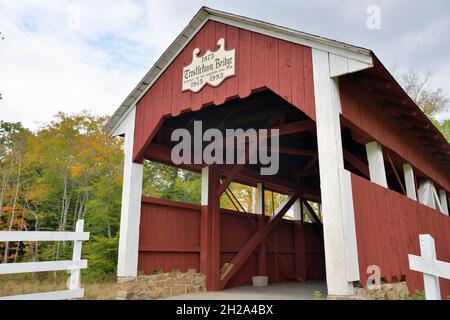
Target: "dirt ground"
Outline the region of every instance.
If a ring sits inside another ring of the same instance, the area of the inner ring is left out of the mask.
[[[173,296],[166,299],[179,300],[259,300],[308,300],[321,299],[326,297],[326,283],[323,281],[309,281],[304,283],[290,282],[272,284],[266,287],[257,287],[247,286],[228,289],[216,292],[208,292],[184,295]]]

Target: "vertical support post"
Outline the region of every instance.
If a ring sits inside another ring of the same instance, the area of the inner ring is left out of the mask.
[[[80,288],[80,269],[79,268],[71,270],[71,273],[69,287],[70,290],[76,290]],[[73,250],[72,261],[80,261],[81,259],[82,245],[82,241],[76,240],[73,243]],[[77,220],[76,225],[75,232],[83,232],[84,226],[84,220]]]
[[[306,248],[305,233],[304,228],[303,221],[297,220],[294,223],[294,239],[295,243],[294,248],[295,246],[295,273],[298,281],[302,282],[307,280],[306,255]]]
[[[210,291],[216,291],[220,290],[220,205],[218,193],[219,185],[219,178],[216,170],[212,167],[202,167],[201,205],[201,217],[200,240],[200,272],[206,275],[206,288]]]
[[[343,157],[340,118],[341,107],[340,102],[338,79],[330,77],[330,61],[328,52],[312,49],[315,104],[320,177],[321,183],[321,197],[323,209],[324,242],[328,295],[353,295],[353,281],[359,280],[355,225],[354,220],[353,203],[348,203],[349,196],[352,192],[351,182],[348,175],[345,180],[341,175],[345,172]]]
[[[302,201],[300,198],[296,200],[292,207],[293,213],[293,219],[297,221],[302,220]]]
[[[418,194],[419,202],[430,207],[434,209],[436,209],[435,198],[434,200],[433,189],[434,187],[432,181],[428,179],[421,179],[419,183]]]
[[[265,223],[264,219],[265,213],[265,206],[264,187],[262,183],[257,183],[257,208],[256,212],[259,216],[258,217],[258,229],[260,232],[263,228]],[[266,260],[267,246],[265,241],[262,241],[259,247],[258,258],[258,276],[267,276],[266,265]]]
[[[403,163],[403,168],[405,184],[407,195],[410,199],[417,201],[416,189],[415,182],[414,172],[413,168],[409,163],[405,163],[404,165]]]
[[[132,110],[124,120],[119,128],[115,130],[115,135],[125,135],[124,148],[124,165],[120,227],[118,261],[118,268],[117,273],[118,277],[136,277],[137,275],[139,248],[139,231],[141,208],[142,187],[143,173],[143,164],[135,163],[133,161],[134,130],[135,124],[135,109]]]
[[[442,210],[442,214],[443,213],[448,216],[449,214],[449,209],[447,197],[446,190],[442,189],[440,190],[439,191],[439,196]]]
[[[382,148],[381,144],[376,141],[373,141],[366,144],[366,149],[369,166],[370,180],[375,183],[386,188],[388,187],[387,182],[386,173],[383,156]]]
[[[436,276],[424,273],[423,275],[424,279],[425,294],[427,300],[441,300],[439,278]],[[428,234],[419,234],[421,256],[425,259],[431,262],[436,260],[435,242],[432,236]]]

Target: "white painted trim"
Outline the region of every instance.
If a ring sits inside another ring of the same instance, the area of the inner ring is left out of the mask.
[[[345,248],[347,264],[347,281],[360,281],[358,254],[357,247],[356,228],[354,211],[353,192],[352,193],[351,175],[349,171],[339,168],[340,187],[342,204],[343,218],[343,223],[345,242]]]
[[[416,188],[415,183],[414,170],[410,163],[406,163],[404,164],[403,165],[403,169],[405,184],[407,195],[410,199],[417,201]]]
[[[302,220],[302,209],[301,200],[299,199],[297,199],[292,206],[291,209],[293,212],[293,220],[299,221]]]
[[[208,205],[209,184],[209,167],[207,166],[205,167],[203,167],[201,173],[201,205]]]
[[[312,48],[314,84],[314,91],[316,111],[316,119],[320,177],[324,234],[325,255],[328,295],[353,295],[353,281],[359,280],[359,271],[355,272],[358,266],[356,246],[356,239],[351,229],[354,229],[353,202],[350,196],[352,191],[348,177],[341,173],[344,168],[340,121],[340,102],[338,82],[338,78],[330,78],[329,52],[319,50]]]
[[[118,265],[117,273],[119,277],[133,277],[137,276],[140,217],[141,211],[142,192],[143,166],[142,164],[133,163],[133,147],[134,141],[135,113],[134,109],[126,118],[127,121],[121,124],[125,135],[124,148],[124,168],[122,194],[122,199],[119,242]]]
[[[336,54],[331,53],[329,54],[330,64],[330,77],[336,77],[347,74],[356,72],[367,69],[373,67],[373,64],[368,62],[364,62]]]
[[[90,232],[65,232],[31,231],[0,231],[0,242],[26,241],[78,241],[89,240]]]
[[[442,207],[442,213],[443,213],[448,216],[449,214],[448,198],[447,197],[446,190],[442,189],[440,189],[439,192],[440,203]]]
[[[353,46],[347,45],[333,41],[328,40],[315,36],[314,39],[310,38],[305,34],[282,27],[272,25],[265,23],[259,23],[252,19],[246,19],[246,22],[238,21],[212,14],[206,18],[209,19],[226,24],[279,39],[306,46],[315,49],[328,52],[354,60],[369,64],[373,66],[373,60],[369,50],[363,49],[356,50],[351,48],[356,48]],[[263,28],[257,24],[264,25],[264,28]]]
[[[0,297],[0,300],[61,300],[68,299],[83,298],[84,294],[84,289],[79,289],[75,290],[70,290],[56,291],[37,293],[20,295],[10,296],[4,296]]]
[[[428,258],[421,256],[410,255],[408,255],[410,269],[414,271],[420,272],[424,272],[426,269],[426,273],[436,277],[441,277],[445,278],[450,279],[450,263],[439,261],[433,261],[431,264]]]
[[[76,261],[70,260],[64,260],[60,261],[54,261],[36,262],[14,263],[4,263],[0,264],[0,274],[8,274],[25,273],[34,272],[57,271],[66,270],[83,269],[87,268],[87,260],[80,260]]]
[[[439,277],[450,279],[450,263],[439,261],[437,260],[434,240],[432,236],[428,234],[419,234],[421,256],[417,256],[409,254],[408,257],[410,269],[418,272],[422,272],[424,279],[425,295],[427,300],[441,300]]]
[[[432,189],[431,187],[432,194],[433,200],[434,198],[434,203],[437,209],[438,210],[442,213],[444,213],[444,210],[440,202],[440,198],[437,192],[435,186],[434,188],[434,184],[432,184]]]
[[[370,179],[372,182],[386,188],[388,187],[387,183],[386,172],[384,163],[382,147],[381,144],[376,141],[373,141],[366,144],[366,149],[369,167]]]
[[[72,269],[71,272],[69,287],[70,290],[75,290],[80,289],[80,269]],[[81,259],[82,245],[82,241],[74,241],[73,244],[73,250],[72,261],[80,261]],[[76,232],[82,232],[84,228],[84,220],[78,220],[76,223],[76,229],[75,227]]]
[[[257,192],[257,203],[256,214],[260,214],[264,215],[265,213],[265,205],[264,188],[263,183],[257,183],[257,188],[256,186]]]
[[[429,179],[423,179],[419,181],[418,196],[419,202],[430,207],[434,209],[436,209],[435,199],[433,195],[433,189],[434,187],[432,181]]]

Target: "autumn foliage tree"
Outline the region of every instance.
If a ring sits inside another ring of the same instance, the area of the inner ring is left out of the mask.
[[[123,159],[120,138],[110,138],[101,129],[107,118],[93,116],[86,112],[75,115],[57,114],[52,122],[33,133],[18,124],[1,122],[0,131],[0,163],[2,182],[0,193],[0,226],[2,230],[70,231],[74,230],[76,220],[84,218],[87,231],[91,231],[91,240],[85,244],[83,252],[90,261],[89,273],[96,276],[113,274],[116,260],[119,225]],[[4,261],[43,260],[69,258],[71,254],[71,243],[44,243],[34,244],[6,244],[0,248],[0,253]],[[19,246],[24,250],[13,249]]]

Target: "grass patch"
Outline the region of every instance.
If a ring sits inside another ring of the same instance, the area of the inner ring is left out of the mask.
[[[0,276],[0,296],[5,296],[27,294],[40,292],[44,292],[64,290],[68,289],[67,284],[68,274],[63,272],[63,273],[57,273],[55,277],[53,274],[46,273],[45,275],[35,274],[14,275]],[[97,281],[89,279],[85,280],[81,279],[81,287],[85,289],[84,300],[111,300],[116,298],[116,283],[115,279],[108,279]]]

